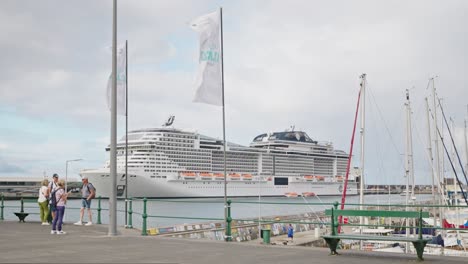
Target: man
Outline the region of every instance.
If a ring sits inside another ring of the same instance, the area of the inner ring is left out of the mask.
[[[78,225],[83,225],[83,220],[85,208],[87,208],[89,219],[89,221],[84,225],[88,226],[92,225],[91,201],[95,196],[95,190],[94,186],[90,183],[89,184],[88,179],[85,175],[82,179],[83,185],[81,189],[82,200],[81,198],[81,200],[82,204],[80,212],[80,220],[77,222],[73,224]]]
[[[50,198],[53,192],[58,189],[58,179],[59,177],[57,173],[53,174],[53,181],[50,182],[48,186],[48,190],[47,195],[49,199],[49,204],[50,208],[49,212],[51,213],[52,220],[53,219],[55,218],[56,210],[55,206],[51,204]]]

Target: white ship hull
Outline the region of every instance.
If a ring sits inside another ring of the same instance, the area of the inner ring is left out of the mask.
[[[128,197],[165,198],[190,198],[213,197],[224,197],[224,179],[203,180],[199,179],[193,180],[185,180],[175,176],[164,178],[152,178],[145,176],[132,175],[128,180]],[[305,196],[341,196],[344,184],[343,182],[325,182],[297,180],[291,176],[288,185],[274,185],[274,177],[265,177],[264,179],[252,180],[227,180],[227,197],[256,197],[260,195],[264,197]],[[81,175],[86,175],[91,183],[97,188],[98,196],[105,198],[109,198],[111,185],[108,169],[91,170],[83,171]],[[117,177],[117,197],[121,198],[125,197],[126,180],[123,174],[119,173]],[[348,186],[347,195],[357,195],[356,182],[350,182]]]

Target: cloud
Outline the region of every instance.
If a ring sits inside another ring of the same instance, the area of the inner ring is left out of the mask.
[[[369,175],[369,182],[403,181],[405,89],[410,89],[414,121],[414,147],[419,180],[428,182],[425,155],[426,119],[424,98],[431,95],[431,90],[426,90],[429,78],[438,75],[436,85],[439,96],[444,98],[446,111],[460,126],[465,114],[468,63],[465,50],[468,45],[467,18],[463,12],[468,6],[465,1],[440,2],[436,1],[356,1],[255,1],[118,1],[118,43],[129,40],[129,129],[160,126],[170,114],[176,115],[175,126],[215,137],[222,138],[221,108],[192,102],[194,74],[197,62],[198,36],[187,27],[190,20],[223,5],[226,112],[226,135],[228,140],[246,145],[257,135],[265,132],[280,131],[294,125],[316,140],[333,142],[336,148],[348,151],[356,104],[360,75],[365,72],[368,77],[368,91],[366,95],[366,171]],[[110,51],[112,22],[111,2],[86,0],[74,3],[50,0],[38,2],[1,1],[0,6],[0,48],[4,54],[0,63],[0,116],[9,118],[8,132],[0,132],[1,137],[8,137],[8,148],[16,150],[3,156],[7,162],[25,160],[31,163],[30,174],[36,174],[46,170],[63,170],[64,157],[86,159],[75,165],[84,167],[102,165],[107,157],[104,149],[109,143],[110,115],[105,102],[106,85],[111,66]],[[119,138],[124,132],[124,119],[119,117]],[[359,151],[355,149],[354,163],[358,164]]]

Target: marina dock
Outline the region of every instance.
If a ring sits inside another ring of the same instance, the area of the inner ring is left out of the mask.
[[[0,222],[0,263],[37,263],[41,262],[56,263],[196,263],[210,264],[221,263],[225,264],[234,263],[256,263],[260,264],[283,263],[343,263],[345,260],[347,264],[400,263],[412,263],[416,262],[414,254],[410,255],[381,252],[367,252],[350,250],[342,251],[342,255],[330,257],[328,248],[297,247],[277,245],[264,245],[252,243],[239,243],[190,239],[171,238],[159,236],[140,236],[140,231],[128,229],[118,228],[120,235],[112,237],[107,235],[108,225],[76,226],[71,223],[66,223],[63,228],[67,235],[50,235],[50,226],[42,226],[36,222],[19,223],[15,221]],[[466,258],[435,256],[426,255],[424,263],[466,263]]]

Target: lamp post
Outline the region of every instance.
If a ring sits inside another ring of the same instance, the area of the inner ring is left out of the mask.
[[[77,161],[81,161],[83,159],[74,159],[72,160],[66,160],[66,167],[65,182],[65,192],[69,191],[67,190],[68,176],[68,163]]]

